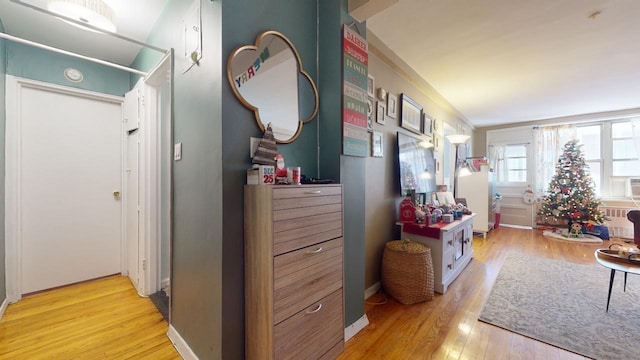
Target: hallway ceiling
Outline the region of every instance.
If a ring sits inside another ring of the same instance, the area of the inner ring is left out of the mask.
[[[640,108],[640,0],[400,0],[383,11],[367,19],[367,28],[445,98],[464,118],[477,127],[611,111]],[[7,0],[1,0],[0,17],[8,34],[129,66],[141,48],[136,45],[105,35],[82,30],[49,16]],[[145,40],[168,0],[103,0],[114,9],[119,34],[141,41]],[[46,0],[22,0],[27,3],[42,7],[46,6]]]
[[[51,16],[8,0],[0,0],[0,16],[6,32],[11,35],[70,51],[127,66],[131,64],[140,50],[141,46],[103,34],[80,29]],[[114,10],[117,33],[124,36],[140,41],[145,42],[152,28],[168,0],[102,0]],[[23,0],[22,2],[46,9],[47,0]]]
[[[631,0],[400,0],[395,4],[366,20],[367,30],[371,32],[433,87],[464,117],[476,127],[611,111],[640,108],[640,1]]]

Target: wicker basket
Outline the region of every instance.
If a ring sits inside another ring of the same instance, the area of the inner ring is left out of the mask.
[[[411,304],[423,301],[429,301],[434,299],[434,272],[432,260],[431,251],[426,245],[408,240],[395,240],[387,243],[383,254],[382,267],[382,285],[386,293],[390,295],[403,304]]]

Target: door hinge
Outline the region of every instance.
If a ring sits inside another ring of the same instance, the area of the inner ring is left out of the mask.
[[[147,264],[146,259],[143,259],[142,262],[142,270],[146,270]]]

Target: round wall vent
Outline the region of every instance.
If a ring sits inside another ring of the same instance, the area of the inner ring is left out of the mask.
[[[83,79],[83,74],[78,70],[74,68],[68,68],[64,70],[64,75],[66,79],[72,82],[81,82]]]

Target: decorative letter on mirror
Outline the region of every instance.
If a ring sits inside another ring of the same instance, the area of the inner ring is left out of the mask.
[[[254,111],[258,125],[263,133],[270,122],[277,143],[290,143],[298,137],[304,123],[311,121],[318,112],[318,94],[316,86],[308,74],[303,70],[300,57],[296,49],[289,39],[279,32],[270,30],[259,34],[254,45],[243,45],[232,52],[228,60],[227,73],[229,81],[234,92],[240,101],[248,108]]]

